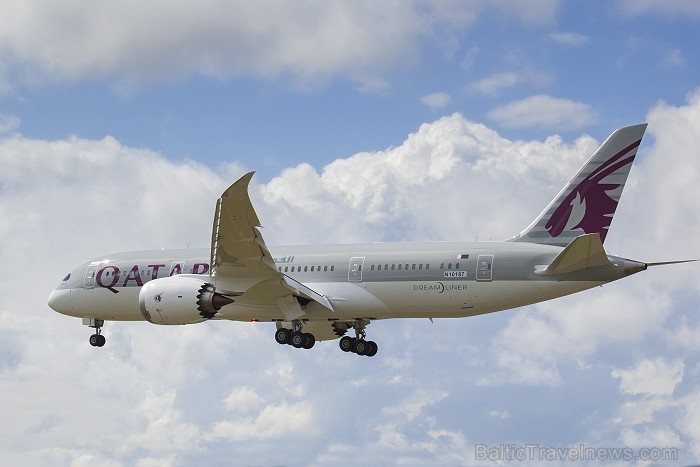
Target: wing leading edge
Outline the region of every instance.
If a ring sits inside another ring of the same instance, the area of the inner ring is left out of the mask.
[[[333,308],[329,300],[308,287],[278,271],[271,254],[265,243],[259,228],[260,222],[249,197],[248,187],[254,172],[249,172],[231,185],[217,201],[212,231],[211,258],[211,274],[218,292],[224,295],[245,298],[246,302],[263,304],[276,303],[287,321],[298,319],[304,315],[304,311],[297,298],[301,297],[314,301],[333,313]]]

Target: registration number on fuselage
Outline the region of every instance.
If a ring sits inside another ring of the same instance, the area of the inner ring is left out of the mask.
[[[444,271],[444,277],[447,278],[462,278],[466,277],[466,271]]]

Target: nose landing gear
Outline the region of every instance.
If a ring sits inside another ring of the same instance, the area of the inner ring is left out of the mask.
[[[104,324],[104,320],[97,319],[93,318],[83,318],[83,324],[95,329],[95,334],[91,335],[89,339],[90,344],[94,347],[103,347],[106,342],[106,338],[102,334],[101,328],[102,328]]]

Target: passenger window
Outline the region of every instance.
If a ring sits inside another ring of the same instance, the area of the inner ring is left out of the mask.
[[[334,267],[332,264],[331,269],[331,271],[334,271]]]
[[[448,270],[451,270],[452,268],[452,263],[449,263],[448,266]]]
[[[328,266],[324,266],[324,272],[327,272],[328,268]]]
[[[284,272],[288,272],[288,267],[285,267],[284,270]]]
[[[305,266],[304,268],[304,272],[307,272],[308,270],[308,266]]]
[[[444,263],[441,263],[440,268],[440,269],[444,269]]]
[[[395,270],[395,264],[393,264],[392,263],[391,268],[392,271]]]
[[[456,263],[455,268],[458,270],[460,266],[460,263]]]
[[[419,264],[419,270],[422,270],[423,268],[423,264],[421,264],[423,263]]]
[[[416,268],[416,264],[412,264],[412,270],[415,270]]]
[[[426,268],[424,269],[428,270],[430,265],[428,264],[430,263],[426,264]]]
[[[398,270],[402,270],[402,266],[400,263],[398,266]]]
[[[311,266],[311,272],[314,272],[314,266]]]

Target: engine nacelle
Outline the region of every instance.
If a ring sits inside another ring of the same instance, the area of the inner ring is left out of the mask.
[[[169,277],[155,279],[146,283],[141,289],[139,295],[139,302],[142,315],[148,321],[155,324],[169,325],[198,323],[213,318],[221,308],[234,300],[215,292],[215,287],[201,278],[184,275],[177,275]]]

